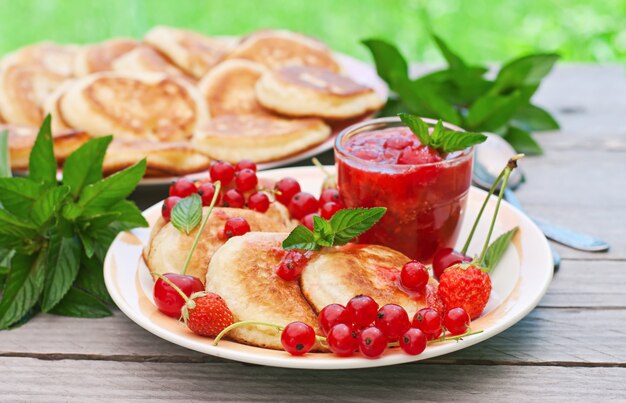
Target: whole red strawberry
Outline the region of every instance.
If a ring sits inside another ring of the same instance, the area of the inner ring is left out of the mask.
[[[234,317],[222,297],[214,293],[206,292],[202,292],[191,296],[190,300],[183,309],[183,316],[188,328],[193,332],[202,336],[214,337],[227,327],[234,323]]]
[[[462,264],[453,266],[445,270],[440,277],[439,290],[439,296],[447,309],[459,307],[464,309],[469,315],[471,319],[478,317],[484,309],[489,299],[492,288],[491,281],[489,275],[479,268],[473,265],[464,265]]]

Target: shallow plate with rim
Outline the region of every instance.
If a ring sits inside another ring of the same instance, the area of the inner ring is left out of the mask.
[[[553,272],[550,252],[547,241],[539,229],[522,213],[504,201],[495,228],[494,237],[519,225],[520,231],[492,274],[493,291],[484,313],[472,323],[472,331],[483,331],[458,342],[451,341],[429,345],[421,355],[413,356],[407,355],[397,348],[388,350],[380,359],[368,359],[358,354],[348,358],[341,358],[329,353],[310,353],[300,357],[294,357],[285,352],[254,347],[224,340],[217,346],[212,345],[213,339],[194,335],[181,323],[160,313],[153,304],[152,295],[153,282],[141,257],[142,248],[149,238],[150,229],[138,229],[118,235],[107,254],[104,265],[104,275],[107,288],[116,304],[129,318],[148,331],[166,340],[184,347],[218,357],[249,363],[288,368],[321,369],[342,369],[376,367],[398,364],[431,358],[469,347],[494,336],[518,322],[536,306],[545,293],[551,281]],[[301,167],[270,170],[258,174],[262,177],[277,180],[287,176],[297,178],[304,190],[318,195],[325,175],[316,167]],[[485,196],[485,192],[471,187],[460,239],[464,239]],[[478,227],[475,240],[469,252],[478,253],[487,231],[487,221]],[[144,211],[144,216],[153,224],[160,214],[161,202]],[[496,198],[492,198],[485,213],[488,218],[493,212]]]

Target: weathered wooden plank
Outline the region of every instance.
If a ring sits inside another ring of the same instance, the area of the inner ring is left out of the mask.
[[[626,368],[595,368],[432,365],[417,364],[355,371],[310,371],[281,369],[235,364],[192,364],[136,363],[82,361],[39,361],[31,359],[1,358],[0,371],[3,375],[0,384],[0,396],[8,401],[117,401],[121,400],[180,401],[208,400],[213,401],[378,401],[448,400],[483,401],[490,399],[508,400],[563,399],[574,397],[583,400],[624,398],[626,391]]]

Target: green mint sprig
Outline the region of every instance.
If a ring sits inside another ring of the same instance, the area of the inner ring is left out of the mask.
[[[106,178],[102,177],[102,162],[112,136],[103,137],[88,141],[68,157],[63,166],[63,181],[57,182],[57,165],[54,155],[49,115],[42,124],[30,155],[28,177],[10,177],[8,154],[2,151],[6,148],[6,135],[0,135],[0,195],[0,330],[23,324],[39,311],[78,317],[99,317],[111,315],[109,306],[112,302],[105,288],[102,268],[105,254],[118,232],[148,225],[135,204],[126,200],[145,174],[146,160]]]
[[[493,132],[503,137],[519,152],[530,154],[542,154],[542,149],[532,136],[530,132],[559,129],[559,125],[549,112],[533,104],[531,99],[544,78],[551,70],[558,59],[558,55],[552,53],[527,55],[513,60],[503,65],[495,79],[484,78],[489,68],[469,65],[450,49],[440,37],[433,35],[433,39],[448,64],[446,68],[434,71],[414,79],[409,76],[409,64],[395,45],[379,39],[364,40],[363,44],[369,49],[375,62],[378,74],[388,85],[394,94],[380,114],[384,116],[396,115],[400,112],[409,112],[421,116],[443,120],[462,127],[473,132]]]
[[[302,225],[300,225],[294,229],[282,243],[283,249],[288,250],[292,249],[311,250],[318,250],[323,247],[339,246],[344,245],[353,239],[371,228],[375,223],[379,221],[386,212],[386,208],[380,207],[368,208],[344,209],[336,212],[330,220],[325,219],[317,216],[314,217],[314,232]]]
[[[399,113],[398,115],[403,123],[407,125],[419,140],[422,145],[429,147],[443,156],[453,152],[463,150],[467,148],[484,142],[488,137],[481,133],[448,130],[444,128],[442,120],[438,120],[431,134],[427,123],[417,116],[406,113]]]

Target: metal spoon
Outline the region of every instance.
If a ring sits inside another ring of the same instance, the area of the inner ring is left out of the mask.
[[[478,186],[484,189],[489,189],[502,168],[511,156],[517,154],[514,150],[507,142],[497,135],[488,134],[488,140],[484,143],[477,147],[476,155],[473,174],[473,182]],[[549,239],[575,249],[595,252],[608,250],[609,246],[606,242],[585,234],[582,234],[566,228],[559,227],[542,220],[531,218]],[[503,197],[522,211],[521,205],[512,191],[523,181],[523,175],[519,168],[514,171],[510,178],[511,187],[507,186]],[[519,175],[514,178],[515,172]]]

